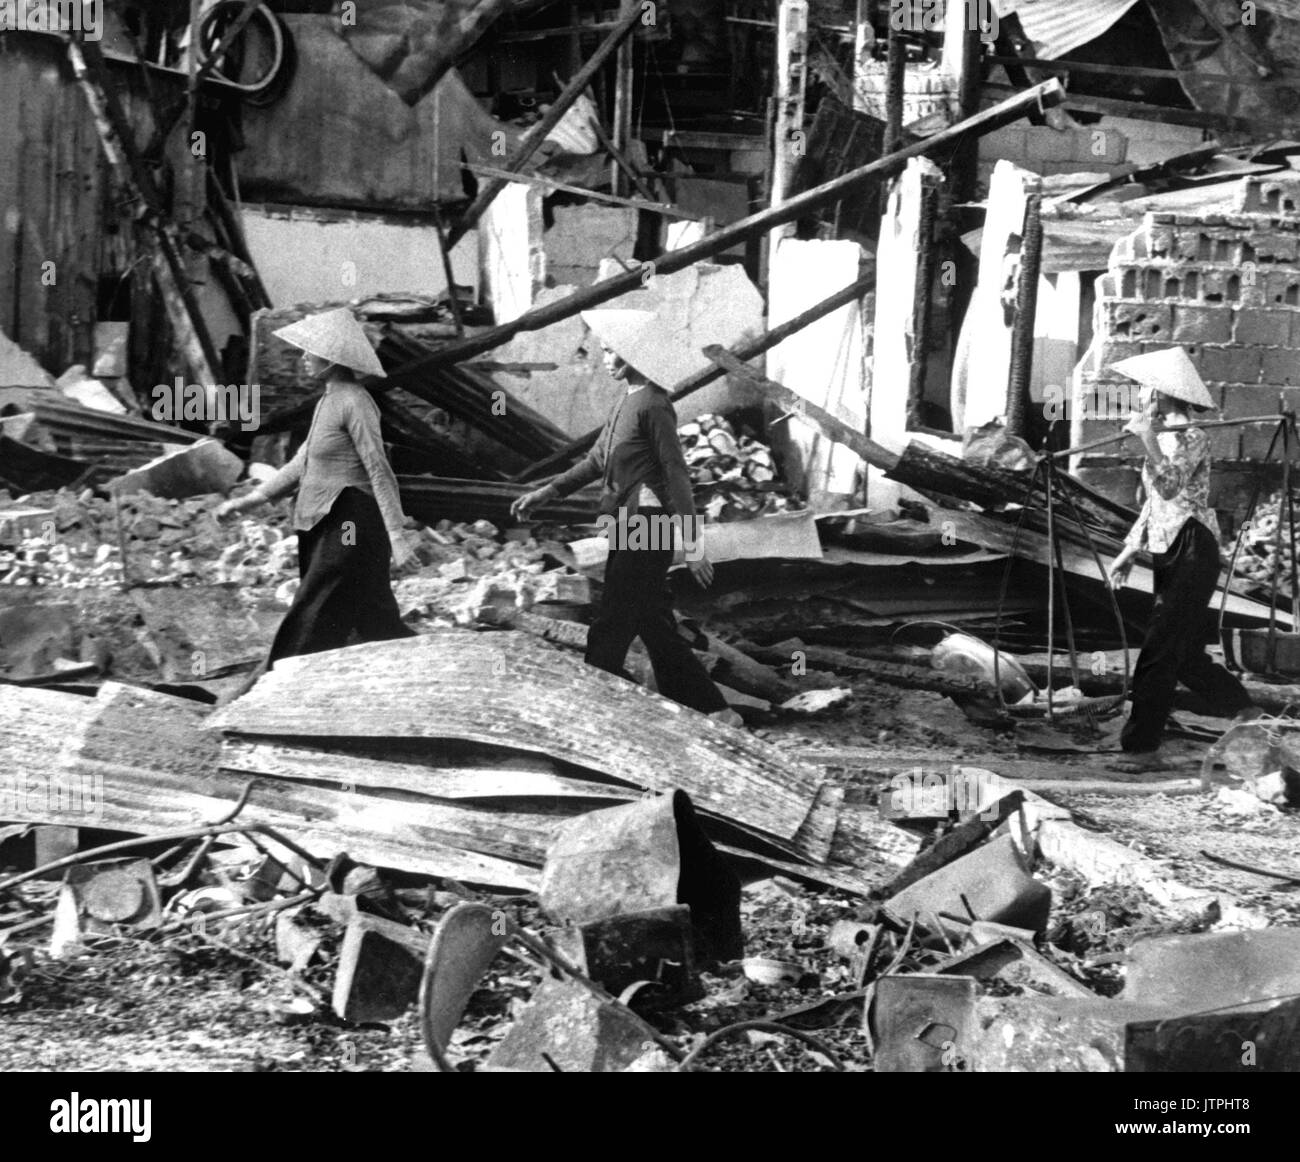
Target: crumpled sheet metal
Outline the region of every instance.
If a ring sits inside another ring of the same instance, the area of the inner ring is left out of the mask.
[[[681,790],[580,816],[561,824],[548,854],[539,891],[543,911],[555,921],[579,924],[683,904],[690,908],[698,950],[703,958],[734,960],[744,953],[739,911],[740,883],[737,874],[700,828],[689,796]]]

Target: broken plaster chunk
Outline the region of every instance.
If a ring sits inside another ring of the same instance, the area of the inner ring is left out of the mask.
[[[839,687],[838,688],[807,691],[796,696],[781,704],[780,709],[794,713],[808,715],[819,714],[845,705],[852,700],[852,692],[849,688]]]

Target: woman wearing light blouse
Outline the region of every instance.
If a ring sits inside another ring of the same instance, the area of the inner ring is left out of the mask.
[[[242,498],[224,501],[215,512],[220,519],[282,497],[298,487],[293,519],[298,538],[300,583],[293,602],[277,632],[267,661],[273,663],[281,658],[342,647],[354,632],[362,642],[414,635],[403,622],[389,583],[390,554],[400,567],[413,552],[402,531],[404,523],[396,479],[383,449],[377,405],[358,381],[356,373],[383,375],[383,369],[359,323],[346,307],[306,318],[274,333],[303,350],[300,364],[306,376],[323,381],[326,389],[315,410],[306,439],[290,461],[262,485]]]
[[[1115,368],[1144,384],[1135,410],[1125,430],[1140,438],[1147,454],[1142,473],[1144,504],[1124,547],[1111,566],[1110,581],[1116,589],[1126,583],[1134,557],[1145,546],[1153,556],[1155,601],[1133,678],[1131,714],[1121,733],[1121,747],[1131,758],[1115,765],[1126,770],[1159,770],[1166,765],[1159,749],[1179,680],[1202,697],[1221,715],[1246,717],[1256,713],[1241,682],[1209,657],[1206,647],[1210,601],[1217,586],[1221,568],[1217,517],[1208,504],[1211,462],[1208,439],[1203,430],[1189,426],[1192,413],[1215,405],[1183,348],[1174,348],[1119,362]]]

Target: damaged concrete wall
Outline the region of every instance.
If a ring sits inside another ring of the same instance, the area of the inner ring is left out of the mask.
[[[1113,248],[1109,272],[1099,280],[1093,343],[1081,364],[1075,391],[1072,443],[1114,434],[1113,420],[1093,418],[1110,393],[1129,381],[1107,369],[1117,360],[1177,344],[1185,347],[1227,419],[1272,414],[1281,400],[1288,409],[1300,408],[1300,179],[1275,174],[1246,178],[1237,189],[1234,214],[1148,214],[1139,228]],[[1271,428],[1209,429],[1212,452],[1217,461],[1259,461],[1266,455]],[[1133,457],[1131,447],[1128,456],[1096,456],[1086,459],[1084,469],[1113,468]]]
[[[862,432],[866,424],[865,363],[865,330],[858,304],[848,304],[782,342],[768,354],[767,375]],[[770,268],[768,327],[777,327],[858,279],[862,250],[856,242],[784,239],[777,249]],[[781,459],[786,481],[817,507],[839,507],[856,492],[859,457],[853,451],[826,439],[807,425],[792,421],[772,428],[772,442]]]
[[[329,302],[382,293],[399,292],[437,296],[445,292],[446,284],[436,230],[431,221],[354,211],[328,211],[309,207],[244,204],[242,222],[250,251],[273,304]],[[462,286],[478,287],[478,240],[471,233],[451,251],[455,281]]]

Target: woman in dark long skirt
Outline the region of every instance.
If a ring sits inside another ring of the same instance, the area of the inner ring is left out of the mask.
[[[1213,407],[1213,400],[1183,348],[1171,348],[1118,362],[1114,368],[1144,385],[1126,430],[1142,440],[1147,456],[1141,473],[1145,502],[1123,549],[1113,562],[1109,579],[1116,588],[1126,583],[1134,557],[1145,546],[1153,556],[1155,601],[1133,677],[1130,715],[1121,733],[1121,746],[1129,757],[1114,764],[1119,770],[1158,770],[1167,766],[1159,749],[1179,681],[1206,699],[1222,716],[1245,719],[1257,713],[1240,681],[1209,657],[1206,646],[1210,625],[1209,605],[1221,574],[1217,517],[1208,502],[1211,462],[1208,438],[1203,430],[1190,426],[1192,413]]]
[[[354,631],[363,642],[414,635],[402,621],[389,582],[390,555],[399,566],[411,557],[396,480],[382,446],[378,406],[357,380],[357,373],[383,375],[383,368],[352,311],[342,308],[309,317],[274,333],[303,350],[301,365],[305,374],[324,383],[326,389],[315,409],[307,437],[293,458],[273,476],[245,497],[224,501],[215,512],[220,520],[285,496],[297,487],[293,522],[298,538],[300,585],[276,636],[267,661],[342,647]]]

